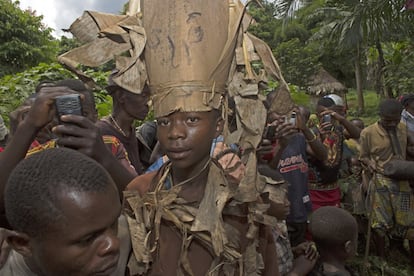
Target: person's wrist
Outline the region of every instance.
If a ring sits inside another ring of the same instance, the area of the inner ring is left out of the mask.
[[[305,133],[305,138],[306,142],[311,143],[316,141],[317,139],[317,137],[315,133],[311,132],[307,135]]]
[[[18,126],[17,129],[24,130],[25,132],[29,132],[35,134],[40,131],[43,127],[44,126],[40,126],[36,125],[33,121],[32,123],[29,118],[27,118],[21,122]]]
[[[301,274],[294,270],[290,271],[287,275],[288,276],[303,276]]]

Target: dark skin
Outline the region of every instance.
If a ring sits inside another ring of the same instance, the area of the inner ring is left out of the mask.
[[[299,131],[302,132],[308,142],[307,143],[307,153],[317,156],[318,159],[322,160],[326,159],[327,155],[326,149],[318,138],[313,133],[307,126],[305,121],[302,116],[298,109],[296,112],[296,126],[286,121],[285,116],[283,116],[273,113],[268,114],[268,121],[269,125],[276,125],[276,130],[275,137],[278,141],[278,147],[273,158],[268,164],[273,168],[277,168],[279,161],[284,149],[288,145],[290,136],[295,134]],[[258,148],[259,156],[260,161],[260,155],[267,154],[272,148],[271,143],[268,139],[264,139],[259,149]]]
[[[171,171],[172,182],[175,186],[183,183],[179,196],[191,202],[200,202],[203,197],[208,175],[208,170],[204,169],[207,163],[209,165],[211,144],[213,139],[219,135],[222,129],[223,121],[215,110],[208,112],[177,112],[157,119],[158,125],[157,133],[159,141],[163,151],[165,152],[172,164]],[[164,256],[168,255],[172,260],[163,261],[164,270],[162,275],[176,275],[177,259],[180,255],[181,237],[177,235],[175,231],[164,222],[161,225],[161,232],[165,236],[160,238],[160,247],[159,256]],[[211,265],[212,256],[207,249],[195,241],[191,244],[189,258],[190,264],[198,263],[191,266],[195,275],[204,275]],[[275,262],[275,250],[274,246],[264,246],[259,246],[261,251],[266,250],[266,257],[270,258],[265,260],[265,270],[263,275],[278,275],[277,270],[277,262]],[[247,230],[247,223],[239,218],[228,216],[223,217],[227,222],[240,231],[241,250],[243,251],[246,244],[244,237]],[[128,190],[138,190],[142,194],[146,193],[150,187],[148,186],[144,187],[140,182],[133,182],[133,185],[128,185]],[[160,266],[158,260],[154,260],[153,267],[153,273],[156,274]],[[199,260],[206,260],[200,264]],[[145,175],[137,177],[145,177]]]
[[[292,276],[307,275],[313,268],[319,256],[317,251],[314,245],[314,243],[310,242],[304,242],[291,249],[294,254],[295,258],[292,269],[287,275]],[[273,203],[272,208],[274,209],[274,213],[273,213],[278,220],[285,220],[289,213],[290,207],[290,203],[288,199],[287,194],[285,194],[284,199],[284,203]]]
[[[332,122],[324,122],[322,118],[323,118],[324,115],[330,115],[332,119],[337,121],[342,125],[343,125],[349,135],[349,138],[359,139],[361,130],[349,121],[342,115],[339,113],[334,111],[335,107],[335,106],[329,108],[322,106],[318,106],[317,109],[318,116],[321,123],[320,124],[319,130],[320,130],[322,136],[328,134],[332,126]]]
[[[177,184],[193,177],[201,171],[210,158],[209,152],[210,152],[212,140],[220,134],[223,122],[216,112],[211,111],[209,112],[176,112],[168,116],[159,118],[157,131],[158,139],[162,148],[172,163],[172,172],[173,182]]]
[[[264,155],[274,150],[276,151],[272,160],[268,163],[261,164],[261,166],[269,166],[273,169],[277,169],[278,163],[283,152],[283,150],[288,145],[290,137],[298,132],[298,130],[302,131],[307,139],[308,136],[314,137],[313,135],[307,127],[300,113],[296,112],[296,125],[292,125],[290,122],[286,122],[286,118],[275,113],[268,114],[268,125],[276,125],[275,137],[273,139],[278,139],[278,148],[274,149],[272,145],[271,140],[267,139],[263,140],[258,150],[258,158],[259,162],[265,162],[262,157]],[[305,242],[292,249],[292,250],[296,256],[292,270],[288,274],[289,276],[306,275],[312,270],[316,262],[318,254],[312,243]],[[269,202],[266,199],[265,202],[272,204],[268,213],[280,220],[285,220],[290,210],[290,202],[285,194],[283,203]],[[308,144],[314,144],[314,148],[320,152],[321,159],[327,154],[325,149],[318,139],[313,139],[315,140]],[[312,149],[310,145],[307,146]]]
[[[123,131],[127,137],[131,134],[133,122],[136,120],[143,120],[148,113],[149,109],[147,104],[149,100],[149,90],[145,90],[140,94],[135,94],[118,87],[113,95],[113,100],[114,104],[113,107],[112,116]]]
[[[120,252],[120,243],[117,233],[118,219],[121,209],[121,205],[115,184],[110,179],[108,185],[104,191],[96,192],[82,192],[63,189],[60,194],[56,195],[59,202],[56,207],[62,211],[62,218],[55,223],[50,224],[46,232],[38,237],[29,236],[24,233],[11,234],[7,239],[13,248],[22,255],[31,271],[40,275],[108,275],[116,270]]]
[[[31,144],[40,130],[55,118],[54,100],[57,96],[69,94],[78,93],[66,87],[43,87],[40,91],[28,113],[18,127],[8,146],[0,156],[0,213],[4,213],[4,188],[7,182],[9,176],[14,167],[18,164],[20,160],[24,159]],[[72,115],[63,115],[60,120],[73,124],[67,125],[61,125],[53,127],[53,133],[60,137],[58,141],[59,145],[73,148],[93,158],[105,168],[114,180],[118,187],[120,195],[122,197],[122,192],[126,186],[134,177],[130,172],[123,167],[106,147],[98,130],[90,119],[82,116]]]
[[[349,240],[340,245],[331,245],[326,247],[318,246],[318,249],[320,253],[320,258],[323,265],[324,272],[331,273],[341,273],[341,275],[351,275],[345,267],[345,261],[350,258],[354,256],[356,252],[357,240],[357,234],[356,232],[353,240]]]

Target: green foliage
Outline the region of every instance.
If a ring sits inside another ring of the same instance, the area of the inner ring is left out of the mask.
[[[385,79],[385,84],[393,89],[394,95],[399,95],[413,93],[414,91],[414,72],[412,69],[414,66],[414,47],[410,39],[405,41],[385,44],[383,48],[385,57],[388,62],[385,66],[385,69],[387,73],[384,77]]]
[[[18,72],[37,65],[41,62],[49,62],[53,60],[56,55],[57,49],[57,43],[51,35],[51,29],[44,26],[41,21],[43,16],[36,16],[32,11],[22,11],[18,5],[18,1],[14,2],[11,0],[0,0],[0,77],[7,74]]]
[[[365,103],[365,109],[363,113],[359,113],[358,109],[357,98],[357,92],[353,89],[346,94],[346,99],[348,107],[347,115],[349,119],[356,118],[356,117],[360,118],[364,121],[365,125],[369,125],[379,120],[378,113],[378,105],[382,98],[375,91],[369,90],[365,90],[363,94]]]
[[[59,49],[57,54],[58,56],[69,51],[78,47],[82,45],[81,44],[76,38],[69,38],[65,36],[61,36],[60,40],[59,41]]]
[[[35,89],[39,82],[51,80],[60,80],[73,77],[69,72],[56,63],[48,64],[42,63],[37,66],[23,72],[5,76],[0,79],[0,110],[1,114],[7,114],[18,106],[25,99],[31,94],[34,93]]]
[[[315,51],[312,47],[312,45],[303,45],[298,38],[294,38],[288,41],[280,43],[274,50],[274,54],[278,61],[281,67],[283,75],[287,82],[303,87],[308,83],[309,79],[319,67],[318,58],[319,57],[315,55]]]
[[[293,100],[296,105],[300,105],[302,106],[309,107],[310,97],[305,91],[301,90],[300,89],[298,86],[294,85],[289,85],[290,93],[291,91],[291,96]]]
[[[8,114],[17,107],[30,95],[35,92],[35,89],[38,84],[43,81],[57,81],[69,78],[76,78],[73,74],[57,63],[48,64],[42,63],[37,66],[17,74],[4,76],[0,80],[0,114]],[[104,88],[106,85],[109,72],[95,71],[90,69],[85,72],[101,87],[95,90],[94,93],[99,116],[107,115],[111,112],[112,106],[112,99],[106,92]],[[8,120],[7,116],[4,116],[6,121]]]

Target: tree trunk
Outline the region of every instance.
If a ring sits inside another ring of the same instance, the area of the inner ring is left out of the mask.
[[[363,94],[362,75],[361,64],[360,59],[361,61],[360,54],[360,48],[358,44],[357,47],[357,51],[355,59],[355,73],[356,85],[357,95],[358,109],[358,113],[361,114],[364,112],[364,99]]]
[[[376,46],[378,53],[378,74],[377,79],[378,83],[377,83],[376,87],[381,88],[377,91],[380,95],[384,95],[387,98],[393,98],[393,96],[392,89],[389,87],[385,87],[384,82],[384,77],[386,76],[385,67],[385,62],[383,50],[381,44],[381,43],[378,39],[376,42]]]

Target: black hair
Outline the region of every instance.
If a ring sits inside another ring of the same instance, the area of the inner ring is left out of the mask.
[[[62,80],[55,83],[55,86],[62,86],[67,87],[85,96],[85,100],[86,100],[88,104],[93,104],[93,108],[95,108],[95,102],[94,95],[92,91],[86,87],[82,81],[77,79],[64,79],[66,80]]]
[[[335,105],[335,103],[331,98],[325,97],[323,97],[318,100],[317,105],[325,107],[331,107]]]
[[[54,86],[55,85],[53,81],[49,80],[46,80],[39,82],[35,89],[35,93],[36,93],[40,92],[41,88],[50,86]]]
[[[354,118],[349,121],[354,124],[356,123],[354,122],[360,123],[363,129],[365,126],[365,124],[363,120],[359,118]]]
[[[403,106],[404,107],[405,107],[413,101],[414,101],[414,94],[409,94],[405,95],[401,96],[401,97],[400,101]]]
[[[398,100],[394,99],[384,99],[379,105],[379,115],[382,116],[395,116],[400,115],[403,109],[403,107],[401,103]]]
[[[5,205],[6,215],[11,226],[16,230],[27,234],[33,237],[41,236],[42,233],[46,232],[48,225],[60,221],[64,217],[59,203],[59,195],[70,191],[87,192],[104,192],[111,184],[115,187],[111,178],[104,168],[94,160],[76,151],[65,148],[55,148],[42,151],[32,155],[20,162],[12,172],[6,185],[5,192]]]
[[[309,227],[313,238],[318,247],[327,248],[338,246],[343,246],[345,242],[354,240],[358,232],[356,219],[347,211],[338,207],[328,206],[323,206],[312,213]]]

